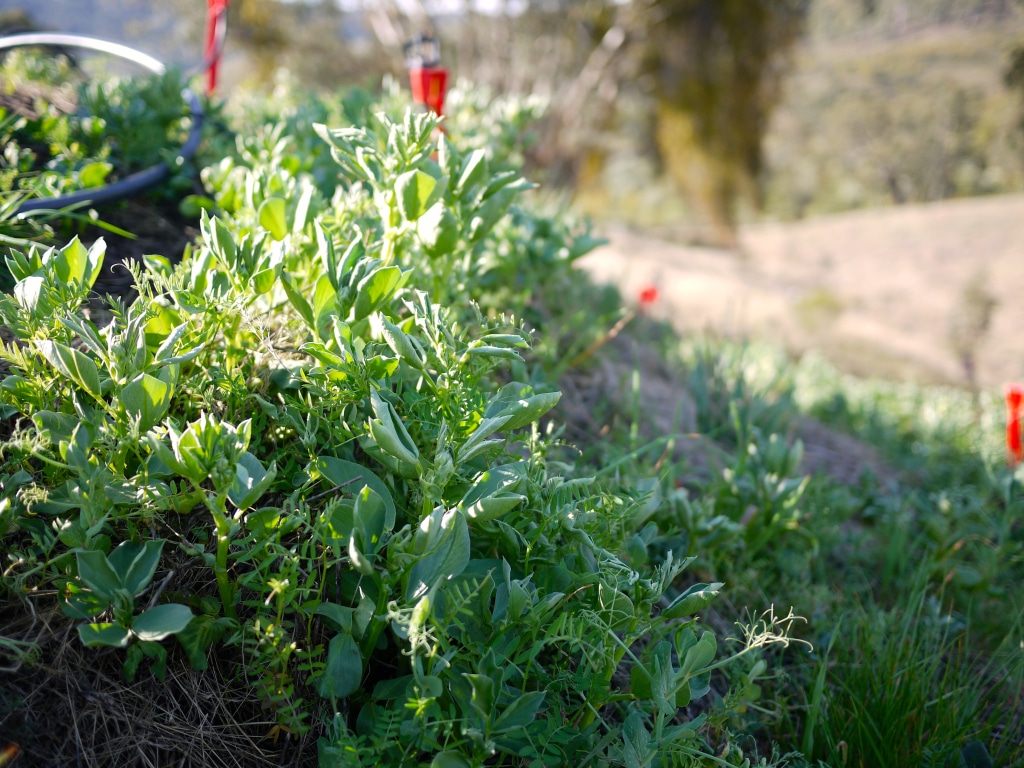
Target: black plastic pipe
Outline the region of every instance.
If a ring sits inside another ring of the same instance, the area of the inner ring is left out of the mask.
[[[30,200],[23,203],[17,208],[17,213],[39,210],[53,210],[85,204],[98,205],[117,201],[142,192],[158,185],[167,179],[171,170],[165,161],[102,187],[85,190],[58,197]],[[166,69],[163,63],[148,54],[118,43],[85,36],[54,33],[29,33],[0,37],[0,50],[18,47],[39,46],[58,46],[80,48],[102,52],[134,63],[156,74],[163,74]],[[179,161],[187,161],[194,155],[201,141],[201,130],[205,115],[200,101],[190,89],[185,89],[182,96],[189,104],[192,121],[190,134],[179,152]]]

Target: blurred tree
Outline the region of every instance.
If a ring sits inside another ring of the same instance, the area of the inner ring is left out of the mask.
[[[280,64],[280,60],[288,46],[291,29],[294,23],[294,9],[276,0],[237,0],[229,5],[229,25],[232,35],[242,42],[253,55],[257,69],[256,80],[266,81]]]
[[[1019,95],[1021,108],[1020,127],[1024,131],[1024,43],[1017,46],[1010,51],[1008,63],[1004,75],[1004,84],[1012,91]]]
[[[782,80],[791,50],[801,34],[810,0],[633,0],[633,27],[646,42],[644,54],[645,68],[656,77],[657,143],[666,168],[693,204],[708,219],[715,243],[729,248],[736,244],[737,204],[742,197],[760,205],[759,176],[763,168],[762,144],[773,108],[780,102]]]
[[[37,26],[30,15],[25,11],[21,9],[6,9],[0,11],[0,33],[5,35],[36,30]]]

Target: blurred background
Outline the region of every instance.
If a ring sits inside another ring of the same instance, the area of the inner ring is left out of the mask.
[[[527,173],[612,231],[652,236],[629,247],[636,257],[598,266],[609,280],[696,287],[678,300],[687,311],[676,325],[761,333],[790,347],[828,346],[857,372],[907,375],[973,385],[1024,375],[1023,311],[1018,311],[1024,227],[1024,0],[271,0],[232,0],[219,95],[288,81],[327,90],[350,84],[377,87],[386,75],[405,79],[401,45],[418,32],[436,35],[453,80],[464,78],[500,94],[528,94],[546,103],[545,116],[532,130]],[[0,0],[0,22],[5,30],[53,29],[121,40],[186,68],[200,63],[206,3],[201,0]],[[723,249],[721,258],[701,248]]]
[[[441,39],[443,62],[453,74],[503,93],[535,94],[549,103],[529,160],[550,182],[574,191],[585,210],[645,225],[696,226],[695,237],[717,244],[733,244],[737,222],[757,217],[785,220],[855,209],[1024,190],[1024,4],[1018,0],[473,0],[233,0],[222,76],[222,95],[241,85],[268,85],[285,76],[322,89],[379,83],[384,72],[402,76],[402,42],[423,31]],[[0,0],[0,21],[6,29],[52,29],[117,39],[187,67],[200,61],[206,2],[195,0]]]

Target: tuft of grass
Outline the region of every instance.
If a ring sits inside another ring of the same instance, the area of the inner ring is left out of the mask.
[[[1019,722],[1024,655],[1007,648],[987,658],[977,652],[971,636],[958,616],[942,611],[939,601],[920,588],[907,594],[903,605],[888,610],[872,605],[855,605],[839,620],[824,652],[815,663],[801,741],[807,756],[837,766],[956,766],[964,749],[975,753],[983,749],[1003,765],[1019,764],[1023,747],[1006,732],[1007,715],[1015,713]]]

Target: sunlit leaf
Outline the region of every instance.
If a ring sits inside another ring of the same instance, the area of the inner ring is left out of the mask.
[[[102,390],[98,368],[91,358],[79,351],[50,340],[41,340],[36,342],[37,347],[46,360],[55,368],[73,381],[92,396],[98,399],[102,396]]]
[[[360,281],[356,288],[356,298],[349,317],[353,321],[357,321],[369,316],[373,312],[381,308],[398,287],[402,276],[401,270],[396,266],[389,266],[376,269]]]
[[[270,466],[265,469],[258,459],[247,450],[239,458],[236,466],[235,479],[228,492],[228,497],[238,509],[244,511],[257,502],[266,492],[276,477],[276,463],[272,462]]]
[[[433,204],[443,191],[443,184],[439,185],[436,179],[420,170],[413,170],[399,176],[395,183],[395,189],[401,213],[407,221],[414,221],[420,218]]]
[[[110,163],[102,162],[94,162],[85,165],[79,173],[79,180],[83,188],[91,188],[103,186],[108,175],[112,171],[113,167]]]
[[[170,635],[184,630],[194,616],[191,611],[186,605],[176,604],[165,604],[156,606],[145,611],[134,619],[131,630],[142,641],[160,641]]]
[[[284,239],[288,233],[286,202],[283,198],[275,197],[270,197],[261,204],[258,214],[260,224],[268,231],[274,239],[279,241]]]
[[[148,430],[164,418],[168,410],[172,395],[172,388],[169,383],[149,374],[141,374],[122,389],[120,400],[127,413],[139,421],[140,430]]]
[[[122,648],[128,645],[131,635],[128,629],[116,624],[108,623],[79,624],[78,631],[81,642],[87,647],[111,647]]]
[[[463,197],[482,181],[486,176],[488,167],[486,155],[486,151],[482,149],[476,149],[464,159],[459,174],[459,179],[454,190],[459,197]]]

